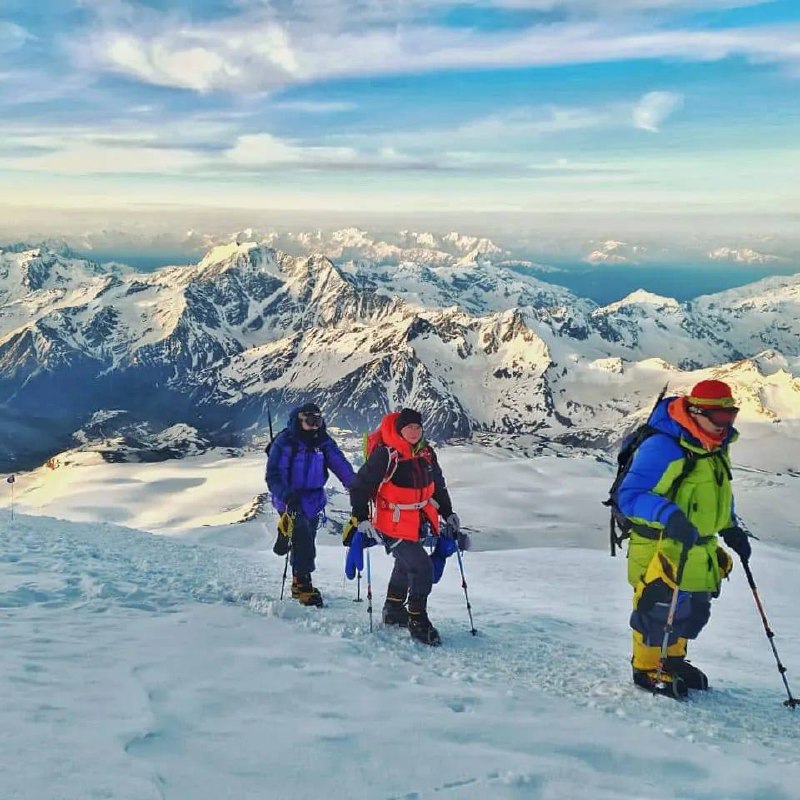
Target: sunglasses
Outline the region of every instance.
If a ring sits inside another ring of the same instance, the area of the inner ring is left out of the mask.
[[[734,406],[730,408],[724,408],[704,409],[698,410],[698,413],[707,418],[717,427],[724,427],[733,424],[740,410]]]
[[[304,422],[310,426],[317,427],[321,426],[323,419],[321,414],[308,413],[304,413],[299,415],[300,420]]]

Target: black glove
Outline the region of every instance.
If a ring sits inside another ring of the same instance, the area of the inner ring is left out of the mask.
[[[445,523],[451,537],[454,538],[461,532],[461,525],[459,516],[456,513],[452,512],[445,518]]]
[[[681,543],[687,548],[696,544],[699,538],[698,531],[688,520],[685,514],[680,510],[676,510],[670,516],[664,530],[664,535]]]
[[[277,555],[281,556],[285,556],[291,547],[291,541],[294,525],[294,516],[287,511],[280,515],[277,528],[278,532],[273,548],[273,552]]]
[[[726,529],[719,532],[726,545],[738,555],[744,561],[748,561],[751,555],[751,547],[747,533],[737,525]]]
[[[301,501],[300,495],[298,492],[291,490],[287,494],[284,500],[286,506],[286,510],[290,512],[295,512],[299,510]]]

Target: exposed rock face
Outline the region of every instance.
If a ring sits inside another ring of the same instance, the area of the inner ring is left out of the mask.
[[[567,291],[503,267],[503,251],[485,240],[462,241],[453,234],[450,243],[462,255],[428,264],[400,258],[392,265],[365,260],[335,263],[323,255],[294,257],[255,242],[216,246],[197,265],[165,268],[149,275],[102,267],[68,254],[40,248],[0,250],[0,446],[0,469],[52,452],[102,409],[123,409],[146,427],[147,440],[178,424],[191,426],[194,437],[177,437],[176,452],[263,433],[268,406],[279,419],[292,405],[314,397],[333,425],[354,429],[372,428],[385,412],[406,404],[422,411],[429,434],[438,439],[467,436],[477,431],[565,434],[597,441],[622,425],[667,376],[687,384],[694,378],[676,371],[719,369],[757,398],[766,416],[800,398],[796,377],[800,360],[800,276],[767,279],[751,286],[682,303],[642,291],[602,308]],[[132,436],[112,420],[117,435]]]

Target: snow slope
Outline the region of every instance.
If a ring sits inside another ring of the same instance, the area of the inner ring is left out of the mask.
[[[5,527],[0,569],[4,648],[0,649],[1,722],[0,780],[7,798],[209,798],[320,798],[334,791],[347,798],[569,798],[590,795],[594,798],[794,798],[800,775],[796,742],[798,717],[781,705],[781,686],[739,570],[694,653],[713,678],[715,689],[684,704],[643,694],[628,683],[628,596],[623,563],[587,550],[540,549],[471,553],[464,557],[479,636],[470,637],[456,567],[450,563],[430,605],[445,644],[434,651],[415,644],[402,632],[368,627],[365,605],[353,603],[354,585],[342,583],[340,547],[322,547],[317,578],[329,605],[321,611],[278,600],[282,562],[265,549],[240,549],[181,541],[106,525],[69,523],[47,518],[18,517]],[[797,555],[762,547],[753,559],[784,661],[800,664],[800,639],[793,627]],[[373,550],[373,583],[379,596],[388,578],[389,558]]]
[[[156,463],[108,463],[96,452],[70,451],[55,458],[55,468],[43,467],[19,476],[16,485],[17,508],[24,513],[51,515],[82,522],[108,522],[164,534],[214,539],[220,527],[231,537],[236,523],[250,518],[264,504],[264,453],[213,449],[197,456]],[[555,444],[540,436],[515,436],[504,440],[493,435],[480,441],[437,449],[460,515],[482,534],[474,544],[480,549],[556,546],[605,548],[607,541],[607,511],[602,506],[616,468],[610,456],[599,458],[596,452]],[[733,453],[737,510],[764,541],[800,548],[795,522],[800,515],[800,477],[794,451],[776,425],[744,423]],[[348,515],[347,496],[333,478],[328,485],[332,532]],[[337,439],[356,465],[360,463],[360,437],[337,431]],[[498,506],[503,524],[498,524]]]
[[[250,519],[262,488],[263,454],[235,457],[218,451],[162,464],[107,463],[87,452],[67,454],[57,467],[18,476],[15,519],[4,508],[0,568],[3,646],[0,650],[0,782],[3,798],[151,798],[316,800],[334,791],[347,798],[525,798],[642,798],[785,800],[797,797],[800,761],[796,745],[799,717],[782,706],[783,688],[741,569],[736,569],[691,656],[711,675],[713,690],[681,704],[642,693],[629,683],[629,597],[624,560],[606,555],[606,516],[599,503],[611,475],[611,465],[530,437],[508,448],[466,445],[441,449],[441,458],[457,509],[471,529],[475,548],[463,558],[479,636],[470,636],[457,565],[452,559],[431,599],[430,611],[445,643],[434,651],[411,642],[405,632],[369,626],[365,603],[353,603],[357,585],[344,581],[336,522],[344,517],[343,493],[334,486],[328,530],[319,533],[317,582],[327,601],[326,609],[305,609],[279,598],[283,562],[270,553],[276,517],[270,511]],[[748,466],[735,471],[738,509],[761,536],[751,563],[791,682],[800,681],[800,638],[796,624],[798,551],[796,546],[797,474],[770,474]],[[378,549],[370,551],[376,620],[392,562]],[[19,515],[19,509],[47,511],[82,522]],[[100,520],[145,526],[171,535],[156,536]]]

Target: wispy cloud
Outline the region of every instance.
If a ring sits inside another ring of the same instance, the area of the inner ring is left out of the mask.
[[[195,152],[176,148],[170,149],[148,146],[146,142],[126,140],[115,142],[97,142],[74,136],[33,135],[23,138],[15,144],[16,152],[5,155],[0,151],[0,168],[37,173],[76,176],[95,174],[119,175],[142,174],[188,174],[202,164],[202,158]]]
[[[656,91],[645,94],[633,109],[633,123],[636,128],[652,132],[658,132],[662,123],[672,114],[682,106],[684,98],[682,94],[664,91]]]
[[[491,155],[500,161],[524,163],[533,143],[542,141],[559,142],[566,134],[607,130],[619,130],[637,128],[655,131],[682,102],[682,94],[654,90],[628,103],[622,101],[591,106],[536,106],[516,108],[483,116],[461,124],[442,127],[400,132],[388,132],[361,137],[353,137],[353,141],[378,139],[386,146],[435,152],[457,158],[461,162],[484,161]]]
[[[597,63],[637,59],[679,58],[691,61],[713,61],[736,55],[762,63],[800,64],[800,24],[699,30],[674,26],[654,27],[653,22],[636,16],[611,22],[601,19],[530,24],[511,31],[479,30],[472,27],[462,28],[415,20],[405,24],[354,25],[352,17],[340,20],[333,12],[348,4],[321,4],[310,18],[298,14],[278,16],[271,8],[249,9],[229,18],[208,22],[148,16],[139,24],[121,26],[105,24],[74,46],[82,59],[87,53],[95,68],[123,74],[148,83],[206,92],[221,90],[237,92],[269,91],[303,82],[341,77],[411,74],[435,70],[472,69]],[[520,8],[599,6],[611,7],[611,3],[576,3],[521,3]],[[654,3],[630,1],[628,8],[646,8]],[[321,25],[326,12],[337,20],[335,24]],[[673,2],[657,2],[658,7],[684,5]],[[385,8],[378,3],[372,14]]]
[[[26,29],[19,25],[11,22],[0,20],[0,54],[9,53],[13,52],[23,47],[27,41],[33,38],[31,34]]]
[[[694,12],[705,10],[727,9],[768,4],[774,0],[317,0],[313,4],[305,0],[289,0],[282,4],[286,15],[296,18],[313,18],[325,20],[327,24],[337,21],[357,19],[368,22],[395,22],[414,18],[452,8],[501,9],[520,11],[574,13],[604,15],[656,10],[677,11],[688,9]],[[275,9],[274,0],[240,0],[237,4],[240,8],[254,10]]]
[[[426,155],[414,155],[390,147],[330,146],[299,142],[265,133],[234,135],[224,129],[208,125],[205,130],[179,130],[177,125],[167,129],[155,127],[118,130],[67,128],[43,133],[33,130],[0,129],[3,144],[0,148],[0,169],[58,175],[164,175],[215,178],[228,174],[253,175],[282,170],[309,170],[335,173],[347,170],[376,170],[395,171],[451,169],[461,165],[448,164]]]
[[[253,167],[259,167],[279,165],[294,165],[302,163],[333,163],[352,162],[357,156],[357,151],[348,147],[301,147],[268,134],[253,134],[239,137],[234,146],[225,152],[225,160],[234,165]]]
[[[0,154],[0,167],[36,172],[67,174],[95,173],[220,175],[230,170],[255,173],[290,168],[330,171],[366,169],[482,172],[512,168],[527,169],[531,166],[531,142],[544,139],[559,141],[564,134],[601,129],[619,129],[632,126],[654,131],[681,102],[680,95],[667,92],[651,92],[632,102],[583,107],[526,107],[480,117],[459,125],[409,132],[389,132],[296,138],[282,137],[269,132],[243,133],[241,127],[250,120],[233,115],[198,115],[171,120],[158,120],[157,109],[147,107],[105,126],[53,126],[46,132],[8,122],[0,126],[0,135],[7,146]],[[535,169],[546,175],[555,174],[549,166],[542,168],[537,159]],[[572,174],[574,168],[563,163],[563,175]]]
[[[763,5],[772,2],[772,0],[488,0],[484,3],[479,0],[474,4],[504,8],[549,11],[556,10],[579,11],[605,15],[644,11],[664,10],[677,11],[688,9],[694,11],[735,8]]]
[[[216,169],[231,169],[258,172],[290,167],[309,170],[333,172],[350,171],[434,171],[454,169],[459,166],[444,159],[401,151],[393,147],[328,146],[299,143],[281,139],[270,134],[256,134],[240,136],[233,146],[222,154],[222,158],[212,166]]]
[[[69,192],[139,191],[143,198],[152,185],[196,203],[199,181],[210,197],[263,198],[265,193],[307,195],[311,205],[327,190],[334,208],[338,197],[369,197],[368,206],[395,191],[416,193],[415,203],[448,195],[476,205],[505,203],[505,191],[517,192],[517,201],[571,191],[585,204],[613,189],[625,198],[661,197],[680,186],[687,198],[698,192],[739,201],[746,182],[748,202],[786,206],[797,195],[789,171],[769,160],[800,137],[794,78],[800,77],[800,21],[786,0],[326,0],[41,0],[52,13],[29,14],[24,0],[14,0],[0,27],[0,183],[41,193],[44,205],[52,202],[54,184]],[[754,165],[745,183],[742,164]],[[713,140],[716,159],[707,158]]]

